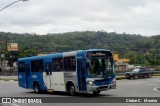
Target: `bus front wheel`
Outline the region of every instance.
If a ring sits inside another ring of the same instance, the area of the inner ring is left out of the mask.
[[[39,84],[36,82],[34,84],[34,89],[35,93],[39,94],[41,92]]]
[[[75,86],[72,84],[69,86],[69,92],[71,96],[72,94],[72,96],[76,94]]]

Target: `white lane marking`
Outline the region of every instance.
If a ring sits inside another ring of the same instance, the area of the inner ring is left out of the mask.
[[[160,87],[156,87],[152,90],[159,92],[160,92]]]

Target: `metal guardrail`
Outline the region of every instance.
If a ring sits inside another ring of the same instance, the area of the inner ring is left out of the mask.
[[[0,73],[0,75],[17,75],[17,70],[2,70]],[[125,75],[126,72],[129,72],[127,71],[125,72],[117,72],[116,75]],[[153,71],[153,74],[160,74],[160,71]]]
[[[17,75],[17,71],[15,70],[2,70],[0,73],[0,75],[4,75],[11,76],[9,75],[13,76],[11,75]]]
[[[126,72],[119,72],[117,73],[115,74],[117,75],[125,75]],[[160,71],[153,71],[153,74],[160,74]]]
[[[160,71],[153,71],[153,74],[160,74]]]

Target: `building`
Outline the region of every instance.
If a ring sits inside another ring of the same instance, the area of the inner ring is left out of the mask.
[[[116,71],[126,71],[131,68],[130,67],[130,66],[128,62],[129,62],[129,59],[125,59],[124,57],[124,59],[120,59],[118,54],[114,54],[115,68]]]

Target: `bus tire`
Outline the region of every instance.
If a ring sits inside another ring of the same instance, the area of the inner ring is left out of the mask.
[[[68,90],[69,90],[69,94],[73,96],[76,95],[76,92],[74,84],[70,84]]]
[[[40,94],[41,92],[40,87],[38,83],[39,82],[35,82],[33,86],[34,88],[35,93]]]
[[[99,95],[100,93],[100,91],[93,91],[94,96],[95,95]]]

